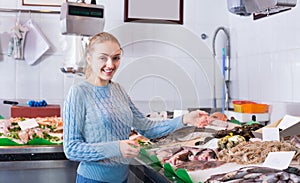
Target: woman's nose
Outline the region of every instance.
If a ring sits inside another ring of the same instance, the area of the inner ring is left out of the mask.
[[[113,63],[112,58],[108,57],[106,64],[106,66],[113,66]]]

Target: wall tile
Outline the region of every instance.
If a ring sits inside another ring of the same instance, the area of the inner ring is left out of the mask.
[[[248,60],[247,66],[248,65],[246,73],[245,72],[242,76],[243,78],[246,74],[247,75],[248,87],[249,93],[249,97],[250,95],[252,99],[260,99],[262,94],[261,84],[261,78],[262,78],[264,73],[260,71],[259,63],[261,60],[259,59],[260,57],[249,56],[247,60]]]
[[[248,63],[251,59],[250,60],[245,58],[246,59],[238,59],[238,68],[236,77],[238,78],[231,78],[234,80],[236,79],[237,81],[236,85],[233,85],[233,88],[237,88],[238,94],[238,96],[232,96],[233,98],[244,99],[248,99],[249,97],[249,83],[248,83],[250,75],[248,74],[249,72],[248,67]]]
[[[232,97],[236,99],[246,99],[262,101],[273,104],[274,108],[272,115],[273,119],[281,117],[284,113],[295,112],[298,106],[291,104],[300,102],[299,72],[300,44],[300,24],[297,23],[300,12],[300,7],[296,6],[291,11],[254,21],[251,16],[245,17],[234,15],[228,12],[226,1],[212,0],[202,1],[193,0],[185,2],[184,25],[191,33],[200,37],[202,33],[206,33],[209,37],[203,41],[212,51],[212,38],[217,27],[224,26],[230,30],[232,54]],[[64,37],[60,34],[59,15],[41,14],[32,14],[31,16],[51,43],[51,48],[35,66],[29,66],[23,62],[13,60],[6,56],[9,31],[14,25],[17,13],[1,13],[0,30],[0,68],[1,74],[0,83],[10,89],[0,91],[0,98],[22,99],[20,100],[45,98],[52,102],[61,104],[71,85],[84,79],[63,74],[58,70],[62,66],[63,56],[62,44]],[[181,67],[183,72],[188,74],[197,89],[199,96],[199,101],[209,101],[211,84],[207,82],[201,67],[181,49],[168,44],[150,40],[124,45],[124,55],[120,69],[124,69],[137,58],[152,55],[160,56],[172,60]],[[178,96],[171,91],[168,96],[166,91],[172,89],[159,78],[149,80],[145,79],[132,90],[133,96],[137,98],[139,102],[159,94],[153,88],[164,88],[163,95],[169,100],[176,100]],[[97,0],[97,3],[105,5],[105,30],[108,31],[123,24],[124,1]],[[145,24],[139,34],[129,34],[123,36],[139,37],[143,34],[159,34],[152,24]],[[21,7],[21,1],[0,1],[1,7],[17,8]],[[220,49],[224,44],[225,38],[221,35],[217,42],[217,61],[220,67]],[[20,20],[24,22],[30,18],[28,13],[24,13]],[[0,113],[9,115],[8,107],[0,109]],[[142,107],[147,108],[150,104],[143,102]],[[177,35],[167,35],[175,39]],[[173,106],[178,105],[173,103],[167,103]]]
[[[11,37],[11,29],[15,26],[16,18],[14,15],[7,16],[3,16],[0,14],[1,21],[0,22],[0,44],[1,42],[0,50],[2,54],[3,52],[6,56],[8,52],[8,47],[9,41]]]
[[[285,53],[283,54],[273,54],[274,56],[273,65],[274,65],[271,75],[272,73],[272,78],[274,86],[274,92],[278,101],[285,101],[289,102],[292,101],[292,74],[291,69],[292,71],[292,66],[291,61],[290,59],[286,59],[286,55],[289,53]]]
[[[153,48],[154,46],[153,52],[154,50],[155,54],[159,54],[165,57],[176,58],[185,58],[189,57],[185,51],[187,51],[183,49],[185,48],[177,47],[169,43],[158,42],[154,42]]]
[[[1,8],[15,8],[17,5],[18,4],[17,1],[9,1],[1,0],[0,2]]]
[[[62,55],[63,48],[62,46],[63,44],[62,43],[65,37],[65,35],[62,35],[60,26],[58,26],[59,18],[59,14],[50,15],[44,14],[42,15],[40,15],[40,17],[33,20],[37,25],[45,36],[50,45],[50,50],[47,51],[47,54],[52,55]],[[47,21],[43,21],[46,19],[47,19]],[[51,29],[48,28],[51,27]]]
[[[64,88],[64,75],[60,70],[60,68],[62,64],[61,57],[57,56],[53,56],[51,57],[46,57],[44,61],[39,64],[40,68],[40,97],[41,99],[54,100],[58,100],[56,99],[63,100],[64,98],[64,92],[63,94]],[[53,68],[50,71],[49,68]]]
[[[261,92],[261,94],[260,98],[257,98],[257,100],[273,100],[276,96],[274,92],[275,88],[274,89],[273,77],[272,72],[273,64],[270,64],[269,60],[273,60],[272,59],[271,55],[267,54],[263,54],[265,55],[260,55],[253,58],[258,62],[256,62],[259,69],[259,78],[257,78],[259,81],[260,85],[256,85],[256,88],[259,88]]]
[[[210,106],[210,104],[211,104],[209,100],[207,100],[208,96],[213,97],[213,84],[208,82],[205,71],[203,71],[200,64],[195,60],[191,58],[178,58],[176,59],[177,63],[191,79],[193,83],[193,88],[189,88],[191,89],[195,89],[198,96],[198,101],[201,105],[202,106]]]
[[[290,82],[293,84],[291,84],[292,88],[292,96],[293,96],[291,101],[294,102],[300,102],[300,84],[299,86],[300,80],[300,58],[300,51],[299,49],[295,49],[288,52],[289,54],[286,55],[287,59],[291,60],[289,62],[289,63],[291,67],[290,73],[292,78]]]
[[[148,55],[155,55],[154,50],[154,41],[143,41],[141,42],[133,43],[132,46],[133,47],[132,50],[134,54],[135,57],[142,57]]]
[[[117,2],[114,2],[106,0],[106,1],[101,4],[103,4],[105,9],[105,13],[107,13],[105,18],[107,18],[107,20],[124,20],[124,1],[120,0],[117,0]]]
[[[5,61],[0,61],[0,71],[1,75],[0,80],[0,85],[2,86],[0,92],[0,99],[15,99],[16,95],[16,86],[17,88],[16,81],[16,61],[14,60],[10,57],[4,56],[4,60],[7,60]]]
[[[21,99],[29,99],[38,100],[40,97],[40,65],[30,66],[25,62],[23,61],[19,61],[17,62],[16,73],[16,98]]]

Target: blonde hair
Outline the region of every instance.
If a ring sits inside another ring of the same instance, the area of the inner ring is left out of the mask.
[[[89,39],[89,43],[86,48],[85,55],[85,59],[87,56],[87,55],[92,53],[95,44],[103,43],[109,41],[110,41],[117,44],[120,48],[122,50],[119,42],[117,38],[111,34],[107,32],[101,32],[93,36]],[[92,72],[91,67],[87,61],[86,65],[87,64],[85,72],[85,77],[88,78]]]

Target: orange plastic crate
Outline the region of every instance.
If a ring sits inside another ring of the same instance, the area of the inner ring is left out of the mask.
[[[267,113],[268,111],[269,106],[266,104],[258,104],[254,102],[248,101],[233,101],[233,105],[234,109],[235,112],[246,113]]]

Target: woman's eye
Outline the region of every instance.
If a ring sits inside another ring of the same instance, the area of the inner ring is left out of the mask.
[[[119,61],[120,60],[120,56],[115,56],[111,59],[114,61]]]
[[[107,58],[105,57],[100,57],[99,59],[104,62],[108,61],[107,60]]]

